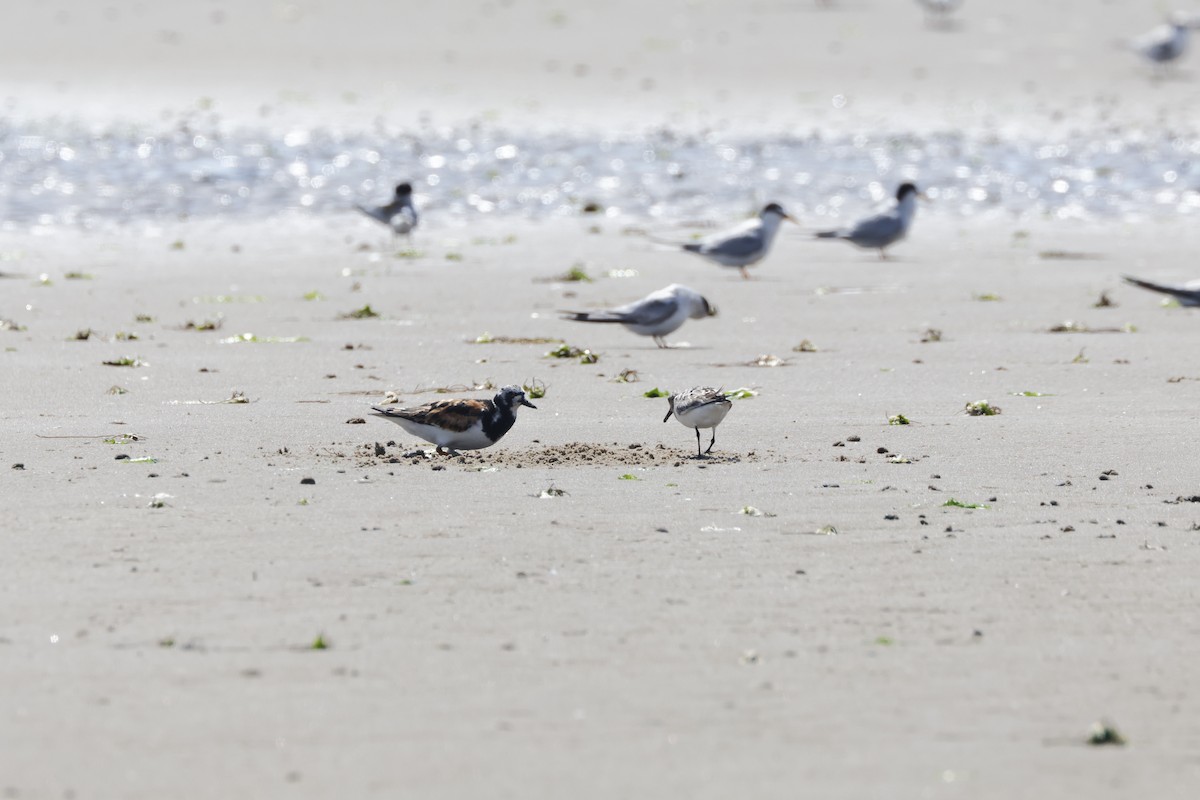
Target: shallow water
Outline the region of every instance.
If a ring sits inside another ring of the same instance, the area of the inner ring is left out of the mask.
[[[344,131],[316,128],[278,132],[224,126],[216,116],[195,115],[157,129],[118,125],[96,128],[57,119],[0,123],[0,191],[5,230],[70,227],[100,229],[131,223],[221,216],[253,221],[293,209],[323,216],[348,211],[355,203],[385,202],[397,180],[412,180],[425,215],[437,225],[482,216],[539,218],[576,215],[587,203],[600,204],[608,215],[686,223],[718,221],[746,214],[768,201],[779,201],[810,225],[835,222],[886,199],[901,180],[916,180],[936,202],[937,214],[955,216],[1047,217],[1110,220],[1200,213],[1200,138],[1132,130],[1074,133],[1045,140],[962,133],[748,138],[715,133],[692,136],[664,130],[605,138],[570,133],[523,134],[482,126],[404,131]]]

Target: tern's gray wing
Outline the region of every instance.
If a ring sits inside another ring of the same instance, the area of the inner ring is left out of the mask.
[[[622,323],[646,326],[661,323],[677,312],[679,307],[679,299],[671,297],[652,299],[643,299],[627,305],[612,309],[609,313],[618,318]]]
[[[1193,307],[1200,306],[1200,285],[1194,282],[1187,284],[1165,284],[1148,281],[1129,276],[1123,276],[1124,280],[1132,285],[1152,291],[1170,295],[1176,298],[1182,306]]]
[[[901,231],[901,222],[896,212],[890,212],[869,217],[860,221],[846,233],[845,237],[857,243],[868,245],[883,245],[890,244]]]
[[[699,244],[694,246],[697,252],[707,255],[730,258],[745,258],[754,255],[763,248],[763,239],[760,232],[751,232],[731,236],[727,238]],[[692,249],[686,245],[684,249]]]
[[[355,208],[364,214],[376,220],[385,224],[389,223],[390,217],[384,215],[384,210],[381,208],[371,208],[360,205],[356,205]]]
[[[588,312],[562,311],[566,319],[573,321],[579,321],[609,323],[619,323],[631,325],[648,326],[656,325],[672,316],[678,308],[678,300],[674,298],[660,298],[658,299],[646,299],[608,310]]]

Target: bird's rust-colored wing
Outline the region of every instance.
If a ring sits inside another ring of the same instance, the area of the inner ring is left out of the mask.
[[[385,415],[401,417],[420,424],[432,425],[449,431],[458,432],[465,431],[478,421],[489,408],[487,401],[470,399],[436,401],[420,406],[403,409],[387,409]]]

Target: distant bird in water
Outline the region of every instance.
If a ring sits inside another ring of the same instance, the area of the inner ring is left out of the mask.
[[[1184,307],[1200,307],[1200,280],[1195,280],[1182,284],[1159,283],[1128,276],[1122,276],[1127,283],[1144,289],[1172,296]]]
[[[917,0],[918,4],[926,11],[926,23],[931,27],[948,27],[950,23],[950,17],[962,4],[964,0]]]
[[[769,252],[780,225],[785,220],[796,222],[778,203],[770,203],[755,217],[727,231],[709,236],[698,242],[677,245],[684,251],[694,253],[722,266],[738,268],[745,279],[750,277],[746,268],[764,259]]]
[[[393,200],[388,204],[372,208],[360,205],[355,205],[358,210],[375,220],[390,227],[394,234],[408,236],[411,240],[411,233],[419,223],[419,216],[413,201],[413,190],[410,183],[405,182],[396,186]]]
[[[673,414],[681,424],[695,429],[697,439],[698,459],[710,452],[715,442],[715,429],[722,421],[732,406],[731,400],[721,391],[706,387],[697,387],[686,391],[675,393],[669,396],[669,411],[662,421],[666,423]],[[711,429],[710,444],[706,450],[701,451],[701,428]]]
[[[1170,15],[1167,22],[1136,38],[1130,42],[1130,47],[1152,63],[1159,74],[1163,73],[1167,67],[1186,53],[1190,39],[1190,28],[1195,24],[1188,16],[1176,12]]]
[[[864,249],[879,249],[880,259],[887,259],[886,248],[904,238],[909,230],[916,212],[916,203],[918,198],[923,196],[913,183],[904,183],[899,186],[895,195],[896,204],[887,211],[864,219],[849,228],[819,232],[815,236],[820,239],[842,239]]]
[[[600,323],[619,323],[635,334],[652,337],[659,348],[669,348],[664,337],[681,327],[688,318],[697,319],[717,315],[717,310],[704,297],[694,290],[678,284],[673,284],[632,303],[606,310],[589,312],[561,311],[564,320]]]

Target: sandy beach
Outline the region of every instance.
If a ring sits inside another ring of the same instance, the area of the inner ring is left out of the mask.
[[[1122,275],[1181,281],[1197,277],[1195,219],[1155,212],[1083,219],[997,214],[971,219],[934,200],[888,262],[839,242],[813,242],[811,219],[786,229],[751,281],[653,241],[708,232],[699,222],[603,213],[548,219],[427,214],[410,244],[356,213],[294,210],[254,221],[199,213],[185,220],[141,219],[99,230],[23,221],[0,229],[0,511],[2,543],[0,791],[12,798],[311,797],[506,797],[1191,798],[1200,784],[1200,727],[1195,688],[1200,511],[1193,431],[1200,372],[1192,353],[1198,314],[1121,283]],[[30,36],[6,32],[14,119],[77,93],[99,100],[147,60],[129,41],[180,55],[114,116],[135,118],[167,96],[210,96],[233,117],[286,87],[309,99],[275,106],[268,124],[326,112],[352,127],[359,110],[402,126],[414,107],[457,122],[497,106],[501,123],[517,126],[530,96],[546,104],[530,125],[729,124],[914,127],[882,78],[905,50],[897,28],[947,50],[918,49],[905,66],[964,65],[908,106],[951,127],[1019,106],[1038,72],[1037,101],[1015,125],[1054,127],[1053,110],[1109,92],[1126,125],[1183,124],[1196,66],[1161,84],[1062,23],[1092,4],[1064,2],[1024,38],[1016,33],[1041,5],[1026,1],[990,15],[969,1],[954,31],[927,30],[912,3],[760,3],[731,23],[728,3],[675,3],[644,9],[649,33],[624,35],[636,9],[510,2],[428,12],[429,37],[408,30],[402,65],[439,62],[457,87],[512,57],[512,80],[491,75],[492,99],[464,88],[438,106],[436,82],[384,84],[343,103],[340,85],[362,86],[393,47],[388,25],[356,25],[318,4],[202,5],[164,17],[118,2],[107,43],[127,56],[109,61],[84,49],[69,80],[32,52],[37,39],[83,40],[102,12],[81,4],[27,11]],[[505,383],[545,389],[496,447],[447,459],[368,409],[390,399],[407,406],[447,397],[489,397]],[[619,327],[565,322],[557,311],[615,306],[677,281],[702,292],[720,314],[685,324],[665,351]],[[695,436],[646,393],[698,385],[741,389],[708,459],[695,459]],[[1105,3],[1097,17],[1117,37],[1158,19],[1151,4]],[[875,65],[843,73],[855,116],[837,119],[821,54]],[[286,34],[203,70],[218,42],[249,42],[274,16]],[[626,95],[570,88],[603,75],[624,86],[652,77],[653,87]],[[807,84],[813,100],[771,100],[781,74]],[[724,30],[733,53],[716,60],[679,54],[684,38],[702,55]],[[322,29],[332,50],[294,69],[271,53],[314,52]],[[758,74],[753,55],[774,61],[751,94],[716,96]],[[546,356],[563,342],[598,355],[595,364]],[[984,108],[959,99],[973,80],[995,85]],[[1097,723],[1119,733],[1124,745],[1089,744]],[[685,94],[696,111],[643,98]],[[242,86],[236,78],[251,59],[265,66]],[[1000,408],[993,417],[965,413],[978,400]],[[784,202],[817,203],[798,188]]]

